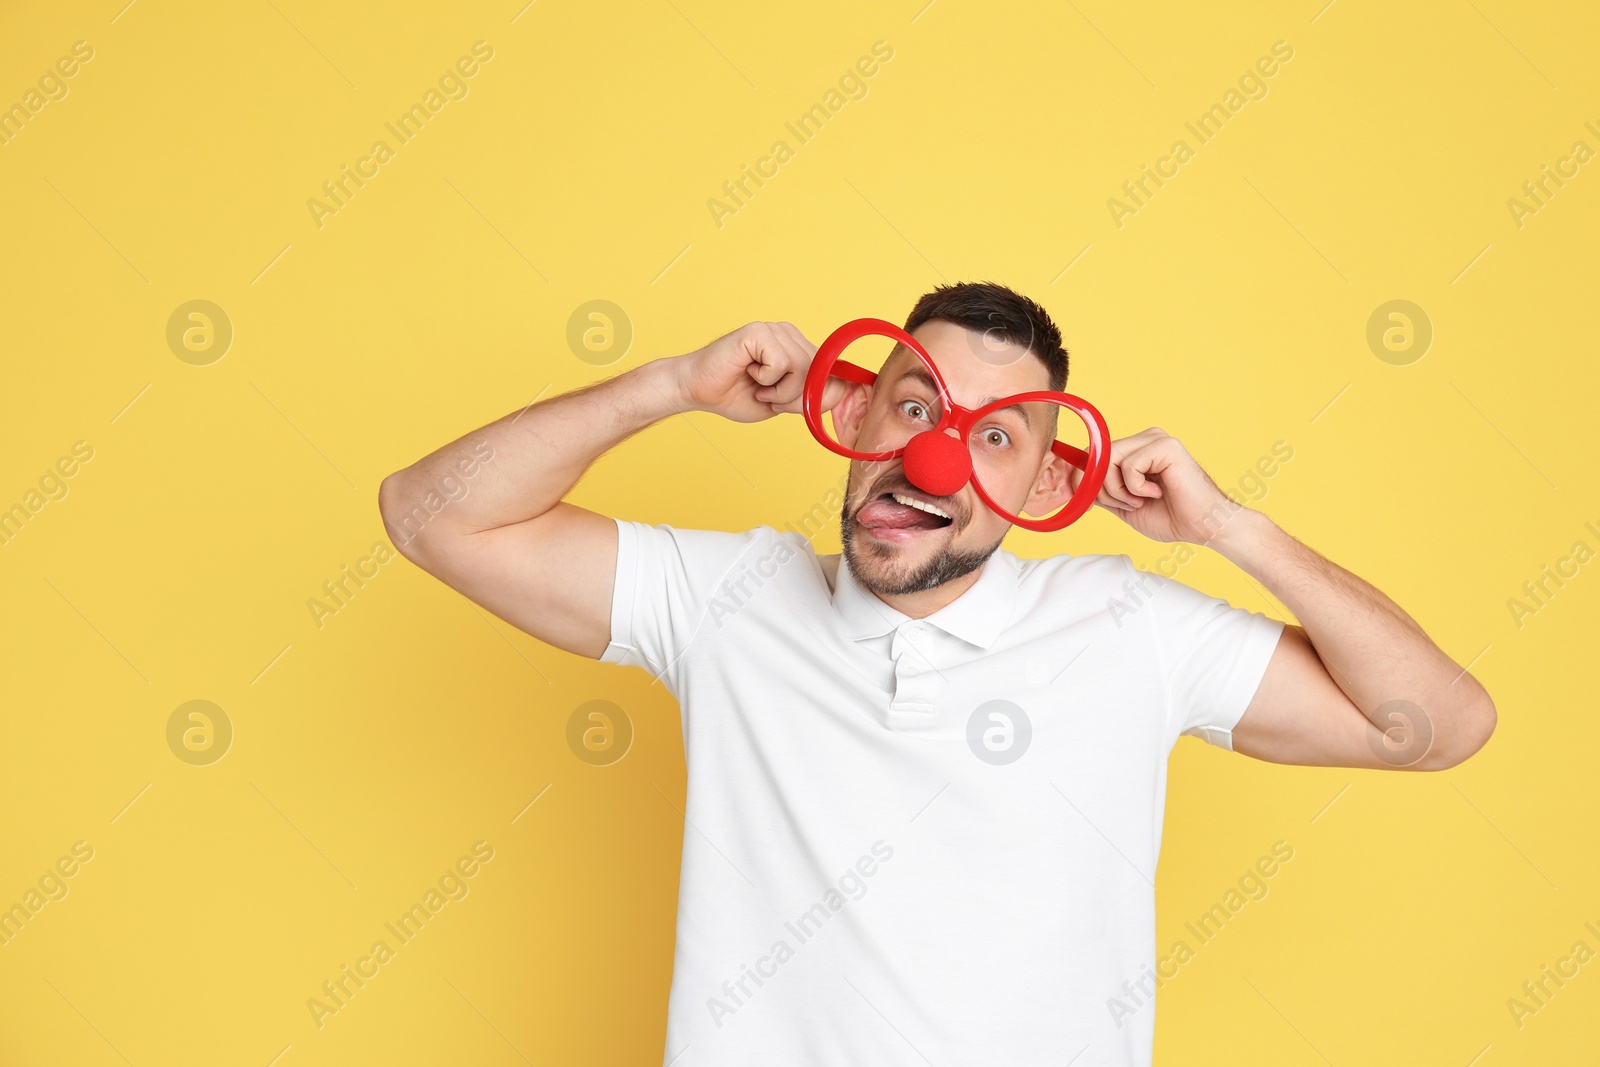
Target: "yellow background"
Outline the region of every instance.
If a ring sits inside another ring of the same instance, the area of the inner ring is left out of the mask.
[[[95,854],[0,954],[0,1061],[10,1064],[660,1063],[685,788],[675,704],[644,673],[586,661],[532,641],[397,557],[319,628],[306,602],[382,539],[377,484],[433,447],[524,404],[699,345],[752,319],[791,319],[815,341],[857,315],[901,320],[917,296],[941,281],[996,279],[1037,298],[1062,325],[1073,360],[1068,389],[1095,402],[1118,437],[1155,424],[1178,437],[1225,488],[1284,440],[1294,449],[1256,505],[1297,536],[1394,597],[1497,698],[1501,724],[1481,755],[1439,775],[1268,766],[1185,739],[1174,752],[1159,900],[1163,950],[1280,839],[1295,857],[1159,995],[1158,1064],[1546,1064],[1591,1062],[1600,1032],[1600,962],[1591,962],[1519,1029],[1505,1003],[1600,924],[1594,646],[1600,566],[1592,562],[1519,628],[1506,602],[1600,524],[1594,454],[1594,263],[1600,164],[1591,163],[1519,228],[1505,202],[1600,123],[1594,10],[1578,3],[1232,4],[1164,10],[1124,4],[829,3],[796,7],[667,0],[612,6],[553,2],[352,7],[280,0],[229,4],[10,4],[0,18],[0,104],[19,100],[80,39],[95,55],[0,153],[4,225],[0,506],[11,507],[80,439],[94,455],[0,552],[2,904],[18,900],[79,839]],[[801,517],[844,473],[791,415],[750,427],[692,414],[653,427],[595,464],[572,499],[622,518],[734,530]],[[480,839],[496,857],[321,1030],[305,1004]],[[320,229],[305,205],[481,39],[494,59]],[[1281,39],[1295,57],[1134,216],[1115,226],[1107,203]],[[1064,533],[1010,537],[1017,554],[1127,552],[1145,566],[1169,553],[1099,509]],[[635,723],[633,750],[612,767],[585,766],[564,743],[566,716],[589,699],[615,700]],[[599,368],[567,349],[567,316],[591,298],[619,303],[636,331],[625,357]],[[168,716],[195,698],[222,706],[236,733],[220,762],[191,767],[166,746]],[[1421,305],[1436,330],[1424,359],[1395,367],[1367,347],[1367,318],[1392,298]],[[168,316],[196,298],[224,308],[235,338],[219,362],[190,366],[166,345]],[[809,145],[784,131],[880,39],[895,53]],[[706,202],[782,137],[796,156],[719,229]],[[1279,604],[1209,551],[1180,570],[1180,580],[1282,618]]]

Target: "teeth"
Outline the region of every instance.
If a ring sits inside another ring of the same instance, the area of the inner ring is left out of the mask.
[[[932,505],[915,498],[895,493],[891,493],[892,498],[897,502],[953,521],[953,517]]]

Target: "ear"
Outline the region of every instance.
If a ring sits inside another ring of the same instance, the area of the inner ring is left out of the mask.
[[[1070,499],[1075,489],[1074,481],[1069,474],[1074,468],[1051,449],[1047,449],[1032,491],[1023,506],[1021,514],[1040,517],[1054,513]]]
[[[859,383],[849,383],[849,388],[840,400],[829,410],[837,439],[844,447],[854,449],[868,410],[872,394],[872,386]]]

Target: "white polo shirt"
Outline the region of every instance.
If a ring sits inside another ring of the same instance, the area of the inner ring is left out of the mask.
[[[764,526],[738,533],[618,521],[619,552],[606,663],[641,666],[680,701],[688,777],[677,930],[664,1062],[674,1067],[896,1067],[1149,1065],[1153,1053],[1154,1005],[1127,1014],[1125,983],[1146,977],[1156,961],[1153,882],[1160,845],[1168,754],[1181,733],[1231,749],[1231,731],[1257,688],[1285,624],[1133,566],[1128,555],[1065,555],[1029,560],[997,549],[966,593],[924,620],[912,620],[857,584],[840,554],[819,556],[801,533]]]

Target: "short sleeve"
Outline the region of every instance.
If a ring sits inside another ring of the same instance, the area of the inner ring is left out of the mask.
[[[674,670],[697,639],[718,628],[711,621],[720,592],[728,578],[754,551],[767,527],[738,533],[646,524],[617,518],[618,538],[617,563],[611,609],[611,639],[599,662],[642,667],[667,682],[676,693]]]
[[[1237,607],[1176,580],[1134,567],[1130,558],[1128,564],[1139,587],[1147,593],[1156,657],[1163,675],[1169,726],[1174,742],[1178,735],[1187,734],[1232,751],[1232,732],[1259,687],[1286,623],[1257,612]]]

